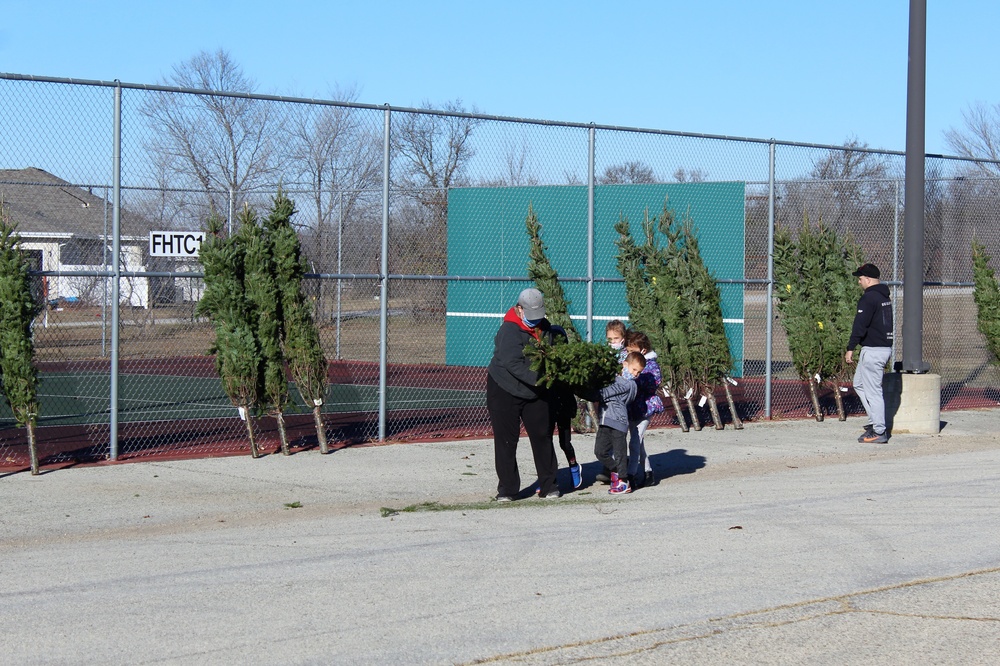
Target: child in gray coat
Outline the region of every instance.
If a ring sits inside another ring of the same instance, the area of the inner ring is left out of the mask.
[[[627,435],[629,428],[627,405],[636,397],[636,386],[634,378],[642,372],[646,363],[643,355],[632,351],[624,359],[622,373],[616,377],[614,382],[600,390],[599,423],[595,441],[595,456],[608,469],[612,471],[610,494],[617,495],[631,492],[628,480],[628,456]]]

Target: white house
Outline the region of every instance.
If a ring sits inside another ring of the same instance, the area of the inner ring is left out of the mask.
[[[44,276],[40,297],[53,301],[78,302],[93,304],[104,302],[108,280],[99,277],[58,275],[59,272],[107,271],[112,269],[112,204],[89,189],[75,186],[43,170],[30,167],[17,170],[0,170],[0,197],[17,227],[22,249],[33,259],[35,270],[50,271],[57,274]],[[121,239],[121,270],[126,271],[142,271],[146,269],[146,255],[147,235],[123,235]],[[121,305],[148,308],[151,288],[145,277],[123,279],[120,286]],[[148,224],[139,216],[131,213],[123,207],[120,220],[123,228],[148,230]]]

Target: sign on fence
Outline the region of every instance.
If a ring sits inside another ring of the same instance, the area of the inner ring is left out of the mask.
[[[204,232],[178,231],[150,231],[149,242],[149,255],[161,257],[198,257],[201,243],[204,239]]]

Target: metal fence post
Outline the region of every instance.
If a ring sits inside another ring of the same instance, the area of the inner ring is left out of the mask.
[[[900,186],[899,179],[894,179],[894,210],[893,233],[893,262],[892,279],[894,283],[892,287],[892,294],[891,298],[894,327],[898,321],[896,314],[897,306],[897,284],[899,280],[898,272],[899,260],[899,224],[900,194],[899,190]],[[894,362],[897,356],[896,331],[893,331],[892,357]]]
[[[340,360],[341,356],[341,327],[342,305],[342,280],[340,276],[342,272],[342,263],[341,259],[342,255],[343,213],[343,192],[339,192],[337,249],[337,270],[336,319],[337,324],[336,331],[336,349],[335,356],[336,360]]]
[[[384,134],[382,220],[382,241],[380,275],[381,286],[380,295],[380,339],[379,362],[379,412],[378,437],[379,441],[384,441],[386,436],[387,387],[387,329],[388,307],[388,243],[390,176],[390,110],[387,104],[384,113]]]
[[[116,81],[117,85],[114,90],[113,133],[113,196],[112,227],[113,241],[112,260],[113,264],[112,279],[110,374],[109,423],[110,459],[117,460],[119,454],[118,443],[119,351],[121,251],[120,243],[121,237],[121,90],[120,82]]]
[[[102,357],[107,356],[107,314],[108,292],[108,283],[106,278],[103,282],[103,295],[101,307],[101,353]],[[103,270],[107,270],[108,262],[108,250],[107,246],[108,232],[108,215],[109,209],[108,188],[104,187],[104,234],[102,244],[102,264]]]
[[[588,217],[587,240],[587,299],[586,322],[586,338],[588,342],[593,342],[593,311],[594,289],[594,198],[595,172],[595,129],[592,125],[589,129],[588,156]]]
[[[775,201],[775,159],[776,143],[772,140],[769,144],[768,213],[768,243],[766,315],[765,368],[765,397],[764,412],[765,418],[772,418],[772,380],[773,312],[774,264]]]

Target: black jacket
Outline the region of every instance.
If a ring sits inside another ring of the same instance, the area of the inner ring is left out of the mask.
[[[519,318],[512,307],[507,313],[495,337],[494,353],[487,371],[501,389],[516,397],[529,400],[541,397],[542,391],[534,385],[539,375],[531,369],[531,361],[524,356],[524,348],[533,342],[535,338],[532,332],[526,331],[519,323]]]
[[[867,288],[859,300],[850,338],[847,346],[847,350],[852,350],[859,345],[866,347],[891,347],[893,343],[893,315],[889,289],[886,285],[879,283]]]

